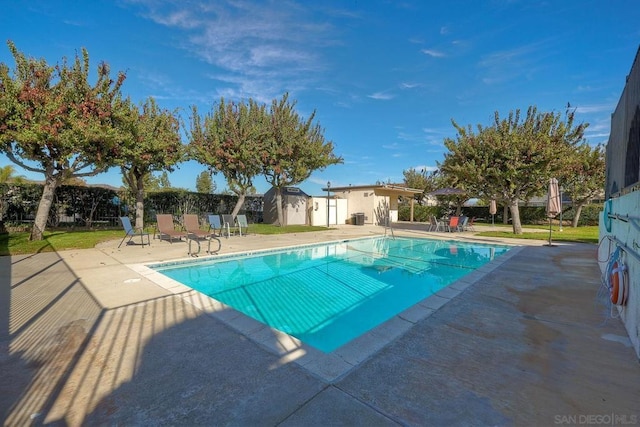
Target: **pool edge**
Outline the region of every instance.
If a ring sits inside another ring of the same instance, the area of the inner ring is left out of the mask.
[[[523,246],[504,244],[511,247],[507,252],[461,278],[434,294],[429,296],[351,341],[330,353],[325,353],[306,344],[294,337],[268,326],[217,300],[165,276],[151,267],[160,265],[181,264],[199,261],[189,258],[166,262],[156,262],[127,265],[133,270],[174,295],[178,296],[204,313],[222,322],[267,351],[279,357],[277,364],[295,363],[312,374],[329,383],[338,381],[356,367],[402,336],[418,323],[424,320],[521,251]],[[253,255],[297,248],[314,246],[319,244],[310,244],[234,253],[223,257],[213,256],[209,259],[216,260],[246,255]],[[351,241],[371,238],[363,237],[352,239],[340,239],[322,244]]]

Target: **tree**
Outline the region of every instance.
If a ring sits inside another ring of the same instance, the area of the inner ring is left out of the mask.
[[[158,183],[160,190],[160,191],[172,189],[173,188],[170,182],[169,177],[167,171],[163,171],[158,178]]]
[[[572,227],[577,227],[582,208],[586,205],[594,198],[602,194],[605,181],[605,152],[604,147],[600,145],[593,147],[585,143],[577,147],[571,154],[567,160],[559,177],[564,192],[571,198],[574,211],[574,216],[572,222]]]
[[[37,211],[30,240],[42,240],[56,188],[63,180],[75,177],[92,176],[104,171],[112,164],[119,151],[119,112],[116,107],[125,74],[120,72],[116,81],[111,79],[109,66],[102,62],[97,68],[97,81],[93,86],[88,82],[89,68],[89,55],[85,48],[70,65],[66,59],[54,67],[49,66],[44,59],[27,58],[10,40],[8,45],[16,64],[12,74],[6,64],[0,62],[0,149],[10,160],[27,170],[44,174],[43,193]]]
[[[145,185],[149,180],[154,172],[163,171],[159,184],[160,187],[170,187],[167,171],[172,171],[174,165],[183,159],[184,151],[180,136],[180,127],[176,112],[161,109],[153,98],[149,98],[139,109],[127,101],[129,114],[127,118],[127,135],[122,144],[122,150],[119,162],[124,179],[129,189],[134,192],[136,200],[136,211],[135,228],[143,228]]]
[[[282,207],[282,188],[288,186],[299,184],[310,176],[313,171],[335,164],[342,163],[343,159],[333,154],[333,142],[324,140],[324,130],[317,124],[312,124],[316,114],[315,109],[306,121],[302,120],[295,110],[295,101],[290,104],[287,92],[281,99],[272,101],[269,115],[268,134],[260,154],[264,177],[276,190],[276,203],[279,225],[285,225]]]
[[[190,153],[192,158],[205,165],[215,172],[221,172],[225,178],[230,190],[239,197],[232,213],[234,217],[243,206],[245,197],[253,186],[253,180],[262,170],[262,163],[260,153],[267,134],[267,118],[265,106],[259,105],[251,99],[246,103],[225,102],[222,97],[216,109],[202,119],[194,106],[192,109]]]
[[[211,172],[207,171],[202,171],[196,178],[196,190],[198,193],[211,194],[215,193],[216,185],[213,181],[211,176]]]
[[[422,205],[427,194],[435,189],[434,180],[434,173],[430,174],[424,169],[419,171],[414,168],[412,168],[403,171],[404,183],[407,187],[415,189],[422,189],[423,192],[414,196],[415,199],[419,205]]]
[[[563,165],[563,161],[582,139],[588,123],[574,126],[574,111],[567,110],[564,121],[558,113],[539,113],[535,107],[530,107],[525,118],[521,120],[519,110],[510,113],[507,119],[500,119],[498,112],[495,113],[494,124],[490,127],[477,126],[477,133],[469,126],[465,129],[452,120],[453,125],[457,131],[456,139],[445,138],[444,143],[448,150],[441,167],[444,173],[455,176],[460,182],[464,182],[471,194],[489,199],[496,198],[506,203],[511,213],[514,234],[522,234],[518,203],[543,194],[546,190],[549,178],[559,173]]]
[[[15,176],[15,169],[12,165],[8,165],[0,168],[0,184],[5,184],[10,183],[21,184],[25,182],[26,178],[23,176]]]

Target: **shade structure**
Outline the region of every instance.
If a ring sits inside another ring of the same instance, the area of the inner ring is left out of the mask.
[[[560,196],[558,182],[556,178],[551,178],[549,183],[549,187],[547,197],[546,211],[549,218],[555,217],[561,210]]]
[[[464,194],[467,192],[465,191],[460,189],[454,188],[442,188],[431,192],[427,194],[433,196],[443,195],[441,196],[450,195],[457,195]]]
[[[547,197],[546,212],[549,219],[549,239],[548,246],[552,246],[552,238],[551,219],[561,212],[561,206],[560,195],[559,191],[558,182],[556,178],[551,178],[549,182],[549,187]]]

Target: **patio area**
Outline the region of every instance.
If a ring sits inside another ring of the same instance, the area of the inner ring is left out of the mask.
[[[135,270],[134,265],[188,257],[186,243],[151,240],[151,246],[130,245],[117,248],[119,239],[93,249],[0,258],[0,412],[6,425],[266,425],[520,425],[631,424],[640,422],[640,366],[621,322],[612,316],[600,291],[600,277],[594,245],[557,243],[549,248],[541,241],[502,240],[516,246],[505,260],[496,259],[483,272],[453,284],[453,292],[439,294],[416,316],[404,315],[401,327],[384,329],[392,335],[389,344],[372,348],[362,360],[344,355],[314,360],[313,370],[301,363],[305,350],[282,343],[283,337],[264,328],[263,339],[282,344],[279,353],[252,338],[251,332],[230,327],[224,313],[215,316],[194,301],[200,299],[193,291],[174,294]],[[377,226],[341,226],[331,231],[269,236],[254,235],[221,239],[223,254],[384,234],[385,229]],[[473,233],[430,233],[414,225],[394,230],[394,235],[479,240]]]

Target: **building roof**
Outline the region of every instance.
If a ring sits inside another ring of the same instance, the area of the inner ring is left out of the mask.
[[[389,194],[411,196],[423,193],[424,190],[411,188],[393,184],[375,184],[373,185],[361,185],[357,186],[335,187],[326,187],[321,190],[324,191],[329,191],[340,192],[352,190],[372,190],[376,192],[376,194]]]

